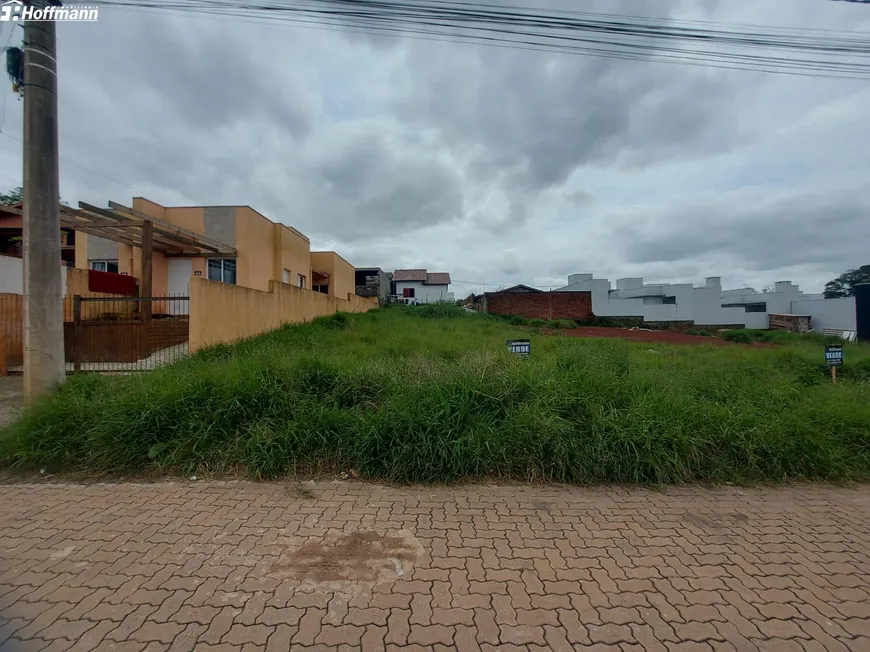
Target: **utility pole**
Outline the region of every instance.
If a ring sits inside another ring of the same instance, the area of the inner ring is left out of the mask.
[[[30,402],[62,383],[65,378],[63,319],[63,283],[61,265],[57,100],[56,27],[54,20],[28,20],[24,24],[24,60],[23,245],[25,309],[24,314],[24,399]],[[27,5],[43,7],[54,2],[27,2]]]

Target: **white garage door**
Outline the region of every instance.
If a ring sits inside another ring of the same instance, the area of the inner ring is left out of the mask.
[[[189,296],[189,292],[190,278],[192,274],[192,260],[188,259],[168,259],[168,277],[167,281],[168,293],[171,296]],[[177,301],[169,301],[168,306],[170,314],[185,314],[187,311],[187,302]]]

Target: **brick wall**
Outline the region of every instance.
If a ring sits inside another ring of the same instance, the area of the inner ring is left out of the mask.
[[[521,293],[487,294],[485,299],[486,311],[492,314],[505,315],[517,315],[528,318],[585,320],[592,317],[591,292],[541,292],[539,293]]]

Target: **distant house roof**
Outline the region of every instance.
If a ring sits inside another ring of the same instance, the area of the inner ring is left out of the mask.
[[[489,294],[517,293],[539,293],[543,291],[541,290],[530,286],[519,284],[514,286],[497,291],[488,293]]]
[[[448,285],[451,283],[451,279],[449,273],[438,272],[440,273],[427,273],[424,283],[428,285]]]
[[[427,273],[426,269],[401,269],[395,271],[393,275],[393,281],[417,281],[426,282],[427,278]]]
[[[403,282],[421,282],[426,285],[448,285],[452,282],[449,273],[444,272],[428,273],[426,269],[404,269],[402,270],[396,270],[393,274],[393,281]]]

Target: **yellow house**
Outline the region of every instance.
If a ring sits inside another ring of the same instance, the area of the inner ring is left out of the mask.
[[[309,238],[292,227],[274,222],[248,206],[166,207],[139,196],[133,200],[133,211],[160,219],[234,248],[237,252],[236,257],[201,255],[168,255],[155,250],[152,261],[152,292],[153,296],[174,295],[188,295],[190,276],[200,276],[212,280],[268,292],[270,280],[307,289],[317,289],[342,299],[354,293],[354,267],[334,252],[311,252]],[[139,277],[141,268],[141,248],[78,232],[76,239],[76,267],[124,273]]]
[[[333,251],[317,251],[310,254],[313,282],[312,289],[339,298],[345,299],[348,294],[355,294],[355,268],[337,253]]]

